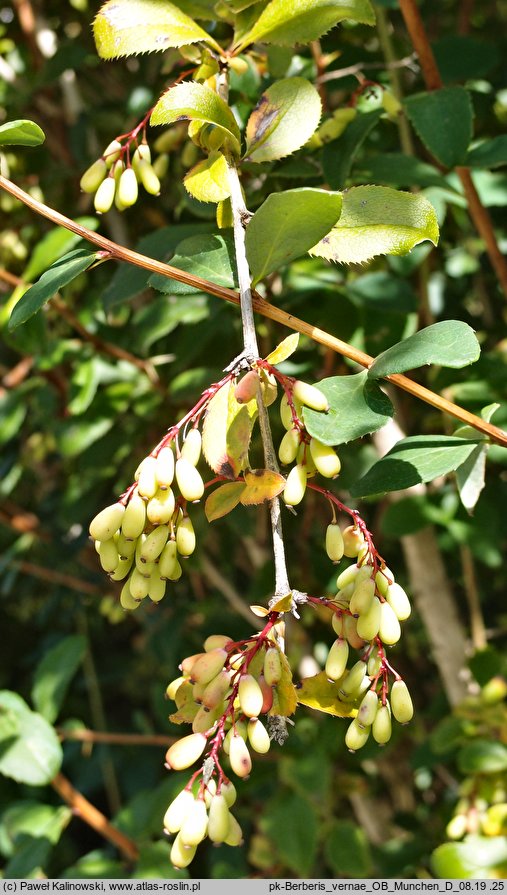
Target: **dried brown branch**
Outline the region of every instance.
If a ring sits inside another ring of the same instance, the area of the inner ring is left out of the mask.
[[[69,730],[62,728],[58,728],[57,732],[61,740],[79,741],[88,744],[101,744],[131,746],[154,746],[166,748],[174,743],[179,738],[160,735],[131,734],[106,732],[87,729],[77,730]]]
[[[127,262],[172,279],[194,286],[202,291],[237,305],[241,302],[237,292],[176,268],[123,247],[89,230],[35,199],[6,178],[0,176],[0,188],[13,195],[37,213],[58,225],[78,234],[91,243],[98,246],[112,260]],[[374,358],[325,331],[278,308],[253,293],[253,307],[256,312],[285,326],[308,336],[315,341],[350,359],[365,368],[369,368]],[[471,426],[489,437],[491,441],[507,447],[507,433],[401,374],[394,374],[385,378],[400,388],[441,411]]]

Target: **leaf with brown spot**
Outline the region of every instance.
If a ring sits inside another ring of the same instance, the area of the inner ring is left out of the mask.
[[[280,681],[273,690],[273,704],[268,714],[271,715],[279,715],[285,717],[292,715],[296,710],[298,702],[297,692],[292,679],[292,671],[286,655],[280,651],[279,653],[282,667],[282,675]]]
[[[169,720],[176,724],[191,723],[194,719],[199,708],[198,704],[193,701],[187,702],[176,712],[169,716]]]
[[[301,77],[292,77],[277,81],[264,92],[249,119],[246,132],[247,146],[245,157],[252,162],[264,162],[280,159],[294,152],[303,146],[316,130],[320,120],[322,109],[321,101],[317,90],[309,81]]]
[[[223,517],[229,513],[239,504],[241,496],[246,486],[243,482],[231,482],[220,486],[208,496],[205,505],[205,513],[208,520],[210,522]]]
[[[244,506],[260,504],[273,499],[283,491],[286,483],[285,479],[281,474],[265,469],[245,471],[245,478],[246,487],[241,497],[240,501]]]

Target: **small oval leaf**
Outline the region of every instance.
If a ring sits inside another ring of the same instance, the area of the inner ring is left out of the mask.
[[[281,363],[290,357],[297,349],[299,342],[299,333],[293,333],[288,336],[265,358],[266,362],[274,366]]]
[[[248,161],[265,162],[280,159],[294,152],[304,145],[317,128],[322,112],[322,105],[317,89],[308,81],[300,76],[278,80],[262,94],[257,106],[251,114],[247,124],[246,135],[247,149],[245,155]]]
[[[21,119],[8,122],[0,126],[0,146],[5,145],[19,145],[31,147],[37,146],[43,143],[46,138],[44,132],[39,125],[30,120]]]
[[[246,485],[241,482],[233,482],[223,484],[210,494],[206,500],[205,507],[205,513],[209,523],[223,517],[229,513],[239,504],[241,496],[245,489]]]
[[[480,353],[480,346],[473,329],[463,321],[446,320],[437,323],[423,329],[399,343],[391,347],[378,356],[370,367],[368,373],[369,379],[379,379],[394,373],[400,373],[425,365],[434,364],[454,368],[461,368],[478,360]]]
[[[342,702],[338,697],[338,688],[336,682],[330,682],[327,678],[326,673],[323,671],[316,675],[303,679],[296,691],[297,699],[298,703],[319,711],[339,717],[355,717],[357,711],[355,707],[349,703]]]
[[[286,481],[281,474],[265,469],[254,470],[246,471],[244,477],[246,486],[240,500],[241,504],[246,506],[260,504],[273,499],[281,493],[285,487]]]

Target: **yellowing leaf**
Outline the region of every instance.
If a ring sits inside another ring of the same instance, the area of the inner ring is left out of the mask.
[[[168,89],[159,100],[152,113],[150,121],[151,125],[168,124],[183,120],[199,121],[212,124],[224,131],[228,138],[231,148],[239,154],[240,148],[240,132],[232,111],[224,100],[213,90],[207,85],[195,82],[184,82]]]
[[[185,705],[193,702],[193,687],[189,680],[186,680],[179,686],[176,692],[174,700],[178,709],[181,709]]]
[[[188,192],[200,202],[221,202],[230,196],[227,165],[224,155],[219,152],[211,152],[207,159],[200,162],[188,172],[184,179],[184,184]]]
[[[256,107],[248,120],[246,133],[247,147],[245,155],[249,161],[262,162],[280,159],[296,151],[306,143],[318,126],[322,111],[322,105],[317,89],[308,81],[300,76],[277,81],[263,93]]]
[[[290,593],[285,596],[277,601],[271,608],[272,612],[284,613],[290,611],[292,607],[293,601],[292,593]]]
[[[269,364],[274,365],[281,363],[293,354],[297,349],[299,341],[299,333],[293,333],[285,338],[265,359]]]
[[[254,604],[249,607],[253,614],[260,618],[266,617],[269,613],[269,609],[260,605]]]
[[[191,723],[194,719],[199,707],[193,700],[188,702],[187,702],[176,712],[169,716],[169,720],[176,724]]]
[[[220,388],[209,403],[204,421],[202,449],[208,464],[218,474],[233,479],[237,477],[246,464],[251,433],[257,410],[256,400],[241,405],[234,399],[234,386],[229,382]]]
[[[243,505],[255,505],[263,503],[279,495],[284,488],[286,483],[285,479],[281,474],[264,469],[246,471],[244,477],[246,485],[244,492],[241,496],[240,501]]]
[[[402,255],[408,253],[414,246],[428,239],[436,245],[440,236],[435,210],[429,201],[423,196],[379,186],[360,186],[344,191],[342,214],[332,229],[309,253],[340,263],[361,263],[383,254]]]
[[[99,56],[105,59],[110,59],[147,52],[161,51],[171,47],[178,47],[200,41],[206,42],[220,52],[220,48],[216,41],[191,18],[167,0],[109,0],[101,8],[94,21],[94,37]]]
[[[280,680],[273,691],[273,704],[268,714],[271,715],[279,715],[285,717],[292,715],[296,710],[298,701],[296,689],[293,683],[291,667],[284,653],[280,651],[279,653],[282,667],[282,675]]]
[[[314,676],[304,679],[296,690],[297,702],[319,711],[339,717],[355,717],[357,710],[349,703],[342,702],[338,697],[338,686],[337,682],[329,682],[324,671]]]
[[[233,482],[224,484],[219,487],[208,496],[205,505],[205,513],[209,523],[226,515],[234,509],[240,501],[241,496],[246,487],[244,483],[240,482]]]

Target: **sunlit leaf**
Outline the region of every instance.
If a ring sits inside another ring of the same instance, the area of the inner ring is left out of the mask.
[[[147,52],[161,51],[170,48],[203,41],[220,50],[217,42],[191,18],[167,0],[109,0],[101,8],[94,21],[94,37],[99,56],[105,59],[110,59]]]
[[[240,500],[241,504],[247,506],[260,504],[270,500],[279,495],[284,488],[286,483],[285,479],[281,474],[265,469],[258,469],[246,471],[244,477],[246,486],[241,496]]]
[[[205,513],[209,523],[223,517],[232,511],[239,503],[246,486],[243,482],[232,482],[221,485],[208,496],[205,503]]]
[[[37,146],[43,143],[46,138],[44,132],[39,125],[30,120],[21,119],[7,122],[0,126],[0,146],[5,145],[19,145],[31,147]]]
[[[213,90],[207,85],[195,82],[184,82],[168,89],[159,100],[152,113],[150,121],[152,125],[168,124],[183,120],[199,121],[212,124],[221,129],[228,137],[232,147],[238,154],[240,150],[240,135],[238,126],[231,110],[225,101]]]
[[[297,349],[299,342],[299,333],[293,333],[285,338],[265,359],[270,364],[274,366],[281,363],[290,357]]]
[[[200,162],[189,171],[183,181],[188,192],[199,201],[217,203],[229,197],[230,193],[227,164],[224,155],[219,152],[213,152],[204,160]]]
[[[330,682],[327,678],[326,673],[323,671],[316,675],[303,679],[296,690],[297,699],[298,703],[309,707],[319,711],[339,717],[353,717],[358,713],[351,703],[344,703],[339,699],[337,682]]]
[[[254,42],[272,43],[287,46],[298,44],[307,44],[319,38],[337,24],[345,19],[369,25],[375,24],[375,14],[368,0],[271,0],[248,34],[241,40],[240,49]]]
[[[277,81],[263,93],[247,124],[246,137],[247,147],[245,155],[248,161],[263,162],[279,159],[291,154],[305,144],[317,127],[321,116],[322,106],[318,90],[308,81],[300,76]]]
[[[478,360],[480,353],[480,345],[472,328],[462,321],[446,320],[437,323],[423,329],[388,349],[378,356],[370,367],[368,373],[369,379],[378,379],[393,374],[431,364],[454,368],[461,368]]]

